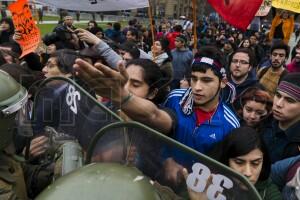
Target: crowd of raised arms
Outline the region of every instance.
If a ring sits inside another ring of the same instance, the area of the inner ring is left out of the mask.
[[[33,86],[44,79],[58,76],[72,79],[98,101],[127,121],[137,121],[227,166],[248,179],[255,187],[262,199],[299,199],[300,155],[300,42],[298,35],[292,36],[298,29],[294,31],[294,22],[298,16],[288,11],[277,11],[273,18],[269,31],[259,27],[242,32],[224,22],[216,22],[207,17],[197,21],[196,32],[193,31],[193,23],[187,19],[182,21],[162,20],[153,24],[154,32],[153,39],[150,26],[141,24],[138,20],[132,18],[124,28],[119,22],[107,23],[105,28],[98,26],[96,21],[88,21],[86,29],[74,27],[72,16],[64,16],[59,24],[50,32],[43,36],[42,43],[36,51],[20,58],[22,51],[18,43],[22,36],[15,28],[10,18],[2,18],[0,22],[0,70],[6,72],[28,90],[28,104],[37,104],[33,135],[28,145],[23,137],[13,131],[9,140],[1,138],[6,143],[0,146],[1,151],[0,172],[0,199],[23,199],[34,198],[51,183],[53,172],[50,166],[42,167],[41,159],[46,151],[49,138],[44,131],[46,126],[56,127],[59,122],[54,117],[58,109],[61,114],[68,108],[57,105],[52,106],[40,105],[34,97],[37,92]],[[164,162],[165,178],[174,185],[173,189],[175,193],[179,177],[186,177],[190,158],[179,155],[166,158]],[[30,156],[24,171],[25,179],[11,182],[10,176],[16,171],[11,167],[16,161],[5,164],[5,160],[12,155],[25,156],[26,152]],[[44,97],[54,101],[60,96],[65,94],[65,88],[55,82],[43,92]],[[189,189],[189,199],[207,199],[201,194]],[[48,176],[41,181],[34,180],[39,178],[36,174],[42,171]],[[90,141],[82,141],[78,139],[85,152]],[[28,189],[20,190],[12,189],[18,184],[23,184]],[[1,124],[5,124],[9,120],[1,115]],[[2,171],[2,165],[8,167],[9,171]],[[34,170],[25,170],[30,163]],[[5,128],[0,128],[0,132],[6,132]],[[195,32],[198,38],[194,41]],[[292,42],[296,46],[289,46]],[[4,109],[1,103],[0,108]]]

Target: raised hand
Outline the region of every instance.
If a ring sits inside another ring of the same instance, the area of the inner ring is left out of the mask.
[[[124,87],[128,80],[128,75],[126,71],[125,66],[120,62],[118,67],[120,71],[116,71],[107,66],[97,62],[94,66],[85,61],[81,59],[77,59],[74,66],[75,71],[77,76],[78,76],[90,86],[98,95],[109,98],[116,103],[120,103],[124,97],[126,97],[129,93]]]
[[[90,32],[86,30],[79,28],[75,30],[75,32],[81,41],[85,42],[92,45],[93,45],[97,44],[102,40],[97,37],[97,36]]]
[[[45,136],[40,136],[38,137],[33,139],[30,144],[30,156],[35,157],[40,155],[46,152],[49,147],[49,138]],[[24,152],[23,152],[24,154],[26,153]]]
[[[13,41],[14,39],[16,42],[22,39],[22,35],[20,31],[19,30],[15,30],[13,37]]]

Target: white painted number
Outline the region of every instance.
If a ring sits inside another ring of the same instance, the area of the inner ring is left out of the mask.
[[[233,186],[233,182],[228,178],[222,175],[218,174],[211,174],[211,173],[210,169],[206,166],[200,163],[195,163],[192,167],[192,173],[189,174],[186,181],[188,187],[194,191],[197,192],[204,192],[204,191],[207,186],[207,184],[210,184],[207,189],[206,193],[209,200],[226,200],[226,198],[222,193],[224,189],[231,189]],[[207,182],[210,177],[212,177],[212,183],[207,183]]]
[[[192,173],[188,175],[186,182],[189,187],[196,192],[203,192],[205,189],[207,180],[210,176],[211,173],[209,169],[204,165],[199,163],[195,163],[192,167]]]
[[[214,174],[212,180],[212,184],[208,187],[207,191],[207,195],[208,199],[213,200],[226,200],[226,198],[222,193],[224,189],[224,188],[229,189],[233,187],[233,184],[231,180],[224,176],[219,174]],[[223,181],[223,185],[222,183]]]
[[[74,114],[77,114],[77,100],[79,101],[81,98],[81,96],[79,92],[75,90],[75,87],[71,85],[70,85],[68,89],[68,92],[66,96],[66,102],[67,104],[70,108]]]

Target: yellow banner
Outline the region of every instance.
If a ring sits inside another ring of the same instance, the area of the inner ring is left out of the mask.
[[[273,7],[282,9],[292,11],[298,13],[300,13],[300,1],[298,0],[272,0],[272,5]]]

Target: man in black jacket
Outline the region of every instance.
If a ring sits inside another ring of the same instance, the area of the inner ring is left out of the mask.
[[[230,72],[228,78],[229,84],[227,84],[227,87],[223,89],[222,94],[223,101],[224,101],[229,104],[233,102],[235,98],[241,94],[244,90],[257,84],[259,82],[258,81],[255,76],[251,73],[252,70],[255,65],[255,58],[252,52],[249,48],[243,48],[236,50],[229,58],[229,70]]]
[[[271,126],[262,131],[264,140],[267,145],[272,163],[285,158],[294,156],[299,155],[300,137],[300,78],[299,80],[300,74],[296,72],[286,75],[279,84],[276,91],[273,103],[273,116],[275,120],[270,124]]]
[[[65,16],[62,23],[57,25],[53,31],[56,35],[57,39],[63,43],[64,48],[71,49],[82,49],[80,48],[84,46],[83,45],[82,42],[81,44],[77,36],[74,31],[75,31],[76,28],[73,25],[73,17],[71,16]]]

